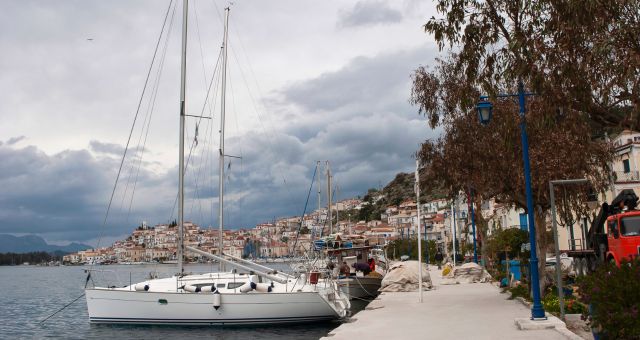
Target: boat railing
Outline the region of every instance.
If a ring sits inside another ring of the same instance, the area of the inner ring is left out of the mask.
[[[135,283],[144,280],[157,279],[161,277],[169,277],[173,274],[167,272],[161,273],[156,270],[149,272],[133,271],[129,271],[127,279],[122,277],[123,272],[119,270],[100,269],[92,268],[84,269],[85,273],[92,273],[88,280],[93,287],[106,287],[111,288],[131,286]]]
[[[89,274],[87,281],[93,284],[94,287],[99,285],[95,283],[99,281],[102,285],[109,287],[113,287],[113,280],[115,277],[115,282],[117,282],[117,286],[119,287],[123,285],[119,275],[118,276],[118,271],[113,270],[101,269],[90,268],[88,269],[84,269],[84,272]],[[111,276],[110,280],[107,276]],[[103,285],[102,283],[107,283]]]

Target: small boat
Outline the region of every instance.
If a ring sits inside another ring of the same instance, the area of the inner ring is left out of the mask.
[[[357,270],[354,266],[357,263],[364,263],[368,264],[369,260],[375,262],[375,258],[371,252],[373,248],[372,246],[360,246],[358,247],[336,248],[325,249],[327,258],[331,261],[336,261],[338,267],[344,263],[349,267],[350,271],[348,276],[341,273],[337,276],[338,285],[342,291],[346,293],[351,299],[371,298],[379,294],[378,289],[380,288],[384,273],[378,265],[367,274]]]
[[[318,249],[316,253],[317,257],[302,263],[297,263],[292,265],[292,269],[296,272],[317,272],[322,273],[323,279],[336,279],[340,290],[352,299],[361,299],[374,297],[379,294],[378,290],[381,286],[382,280],[386,270],[386,262],[384,258],[382,250],[376,247],[367,245],[361,245],[353,246],[353,244],[364,244],[358,239],[348,241],[346,236],[339,235],[329,235],[323,242],[326,246]],[[368,266],[371,259],[376,265],[374,270],[369,270],[367,274],[354,268],[356,263],[367,264]],[[349,268],[349,275],[344,275],[340,269],[344,262]]]

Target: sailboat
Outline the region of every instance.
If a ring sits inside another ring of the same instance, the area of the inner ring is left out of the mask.
[[[183,9],[181,72],[178,218],[177,275],[168,278],[152,279],[122,287],[94,287],[85,289],[89,318],[91,323],[192,325],[274,324],[279,323],[310,322],[342,319],[348,315],[350,307],[349,299],[340,290],[336,281],[328,280],[318,280],[316,273],[304,273],[294,276],[239,258],[222,254],[223,232],[224,122],[226,70],[227,58],[229,8],[225,8],[225,27],[224,31],[221,115],[219,227],[220,231],[218,256],[189,246],[184,246],[183,228],[184,216],[184,153],[186,42],[188,0],[184,0]],[[233,267],[232,271],[185,275],[183,268],[183,255],[187,251],[216,260],[222,269],[226,266]]]

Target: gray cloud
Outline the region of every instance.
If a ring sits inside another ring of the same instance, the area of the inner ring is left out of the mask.
[[[353,7],[340,13],[338,25],[344,27],[351,27],[372,25],[379,24],[383,24],[396,23],[401,21],[403,17],[402,13],[398,10],[391,8],[387,2],[378,0],[360,0]]]
[[[430,62],[437,55],[434,50],[423,48],[411,50],[382,54],[372,57],[356,57],[338,71],[323,73],[319,77],[294,84],[288,88],[283,93],[285,100],[301,106],[307,110],[318,111],[333,111],[337,109],[354,108],[360,111],[364,110],[368,112],[393,108],[398,109],[398,104],[405,104],[403,110],[412,110],[408,105],[408,91],[410,83],[410,74],[417,65]]]
[[[357,57],[335,72],[325,73],[315,78],[293,84],[271,97],[270,105],[278,116],[287,117],[274,137],[262,135],[251,138],[250,144],[244,144],[244,161],[245,176],[240,175],[235,184],[239,191],[250,193],[228,205],[232,221],[249,224],[275,216],[283,216],[301,213],[314,169],[317,160],[330,160],[335,179],[340,187],[339,197],[344,198],[362,195],[368,188],[386,184],[398,171],[412,171],[414,164],[412,154],[424,139],[435,136],[436,132],[429,130],[426,124],[408,103],[411,69],[432,60],[434,53],[427,49],[415,49],[369,57]],[[311,198],[311,207],[317,207],[315,194]],[[227,145],[233,145],[241,141],[231,140]]]
[[[105,143],[95,140],[90,140],[90,150],[99,153],[109,154],[117,156],[122,156],[124,151],[124,147],[120,145],[113,143]]]
[[[9,145],[11,145],[19,143],[19,142],[24,140],[27,138],[24,136],[16,136],[18,137],[13,137],[9,139],[6,143]]]

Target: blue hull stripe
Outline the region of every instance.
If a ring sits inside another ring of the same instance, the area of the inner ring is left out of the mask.
[[[259,318],[237,319],[163,319],[141,318],[107,318],[91,317],[89,322],[96,323],[111,323],[134,324],[196,324],[207,325],[240,324],[253,324],[276,323],[290,323],[308,321],[324,321],[335,320],[335,317],[327,316],[320,316],[312,317],[296,317],[274,318]]]

